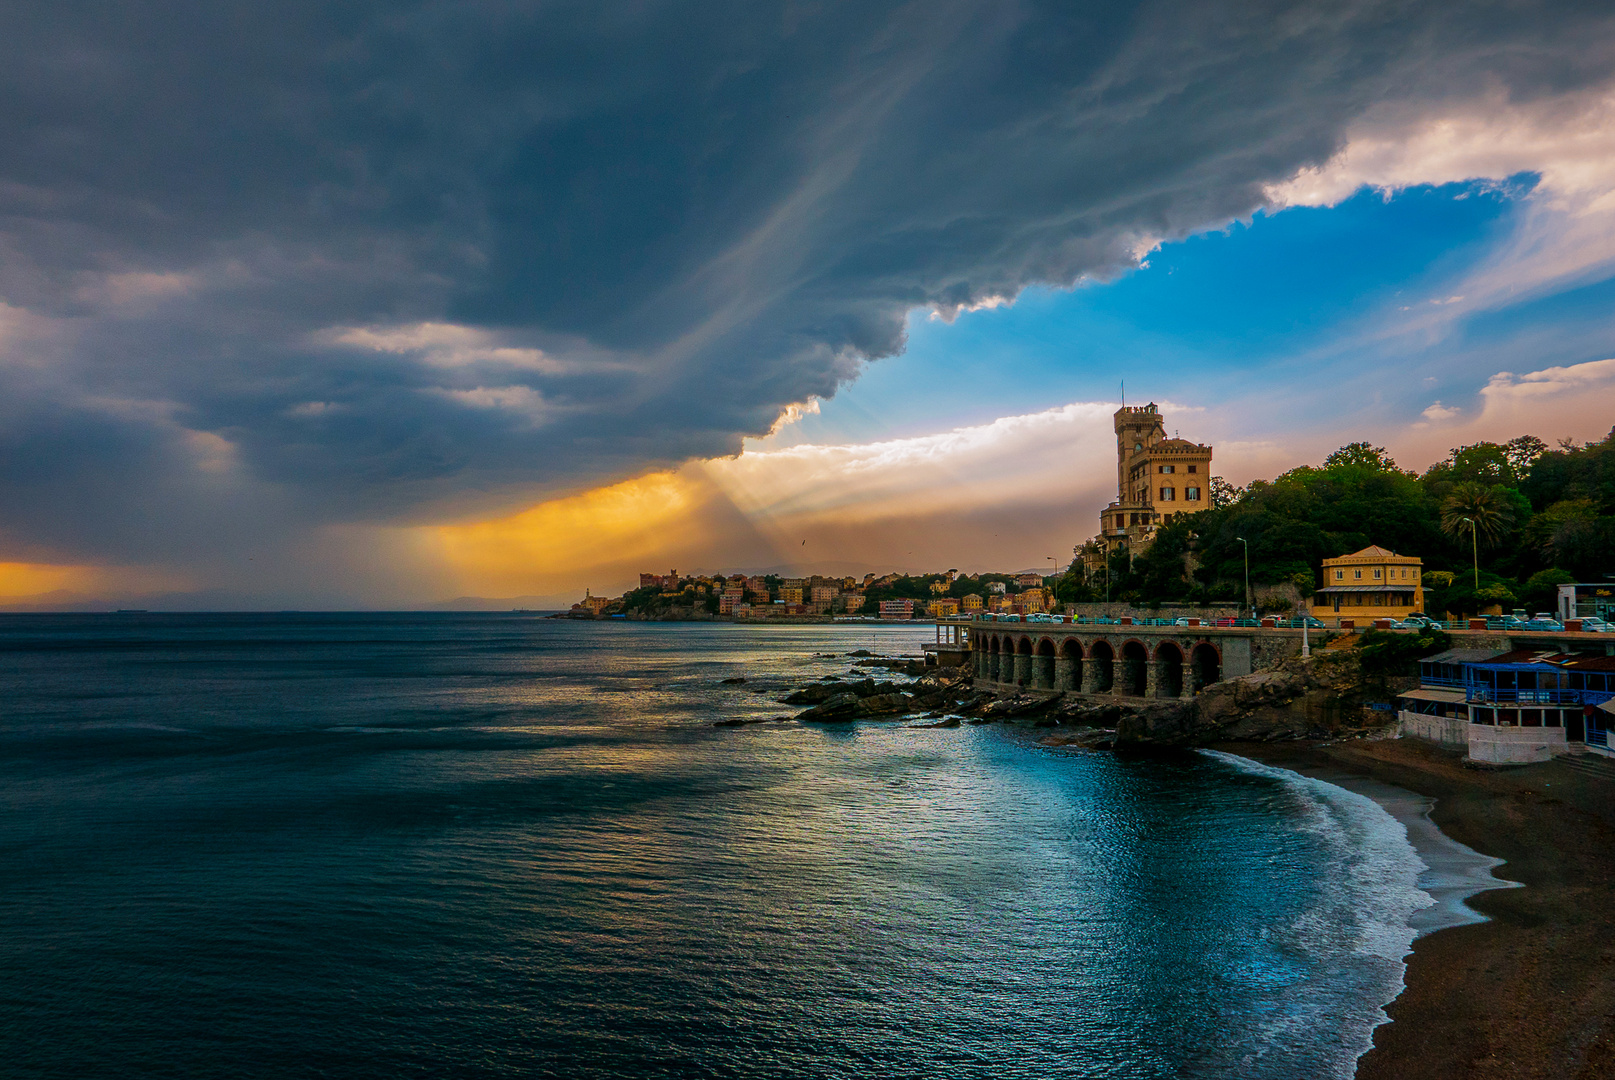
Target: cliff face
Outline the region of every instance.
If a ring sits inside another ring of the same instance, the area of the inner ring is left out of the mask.
[[[1192,699],[1176,702],[1157,702],[1124,711],[1116,720],[1116,745],[1199,745],[1228,740],[1257,741],[1323,737],[1360,732],[1383,726],[1393,714],[1366,708],[1368,702],[1387,702],[1407,680],[1366,679],[1353,649],[1321,652],[1308,659],[1291,658],[1268,670],[1217,683]]]

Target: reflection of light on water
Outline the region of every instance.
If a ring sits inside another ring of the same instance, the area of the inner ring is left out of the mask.
[[[789,715],[779,691],[826,675],[892,677],[850,664],[848,651],[916,652],[932,628],[630,626],[471,617],[413,623],[405,617],[344,641],[339,622],[315,644],[212,657],[144,653],[106,713],[137,722],[149,712],[213,740],[205,757],[184,741],[167,758],[140,742],[141,768],[109,768],[92,784],[12,785],[13,798],[43,801],[0,822],[8,843],[23,820],[53,823],[52,864],[7,865],[8,894],[36,898],[0,911],[20,941],[49,934],[51,957],[17,960],[30,987],[72,981],[76,1007],[110,1018],[96,1037],[134,1053],[176,1016],[207,1015],[200,1039],[340,1055],[349,1032],[366,1030],[366,1070],[475,1072],[495,1060],[512,1072],[639,1076],[676,1061],[685,1075],[1172,1076],[1344,1077],[1377,1009],[1384,964],[1345,915],[1377,903],[1350,807],[1331,808],[1292,784],[1211,759],[1135,760],[1038,748],[1034,732],[996,726],[921,729],[900,722],[712,728],[715,718]],[[120,949],[80,949],[108,911],[119,912]],[[194,988],[218,986],[237,996],[224,1011]],[[43,1029],[71,1040],[76,1025],[42,1014]],[[1337,904],[1345,924],[1315,918],[1321,898]]]

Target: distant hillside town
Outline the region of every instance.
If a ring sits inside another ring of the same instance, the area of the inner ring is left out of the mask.
[[[1120,608],[1312,618],[1328,626],[1425,616],[1437,619],[1552,614],[1568,594],[1601,617],[1615,616],[1615,430],[1598,443],[1549,445],[1533,436],[1461,446],[1421,474],[1400,468],[1384,449],[1362,442],[1345,445],[1316,466],[1303,466],[1241,489],[1210,473],[1214,447],[1168,434],[1157,405],[1121,407],[1112,415],[1117,451],[1117,497],[1099,513],[1097,534],[1076,547],[1064,570],[968,574],[954,569],[926,574],[853,577],[641,574],[639,587],[617,598],[588,595],[571,609],[579,617],[768,619],[855,616],[888,619],[935,618],[974,614],[1106,614]]]
[[[639,587],[617,598],[587,596],[572,609],[577,613],[606,616],[617,614],[654,618],[732,617],[738,619],[848,615],[901,619],[945,617],[984,611],[1023,614],[1050,612],[1057,602],[1044,574],[1032,572],[969,575],[954,569],[926,575],[887,574],[882,576],[788,578],[775,575],[711,575],[681,576],[675,569],[664,575],[641,573]]]

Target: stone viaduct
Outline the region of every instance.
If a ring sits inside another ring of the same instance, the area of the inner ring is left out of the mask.
[[[948,626],[979,686],[1151,698],[1186,698],[1222,679],[1249,674],[1300,652],[1301,631],[1276,629],[1087,624],[972,622],[962,633]]]

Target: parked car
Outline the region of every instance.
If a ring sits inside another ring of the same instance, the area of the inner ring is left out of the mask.
[[[1442,629],[1443,625],[1440,621],[1436,620],[1421,612],[1416,612],[1408,614],[1404,619],[1403,622],[1416,623],[1432,629]]]
[[[1326,629],[1326,625],[1320,620],[1312,616],[1303,616],[1292,619],[1280,624],[1292,628],[1300,628],[1304,626],[1309,629]]]
[[[1524,623],[1523,629],[1533,631],[1563,632],[1563,624],[1548,616],[1538,616]]]
[[[1219,627],[1234,627],[1239,620],[1231,617],[1220,617],[1215,621],[1215,625]]]
[[[1602,633],[1615,633],[1615,625],[1595,616],[1581,619],[1583,632]]]

